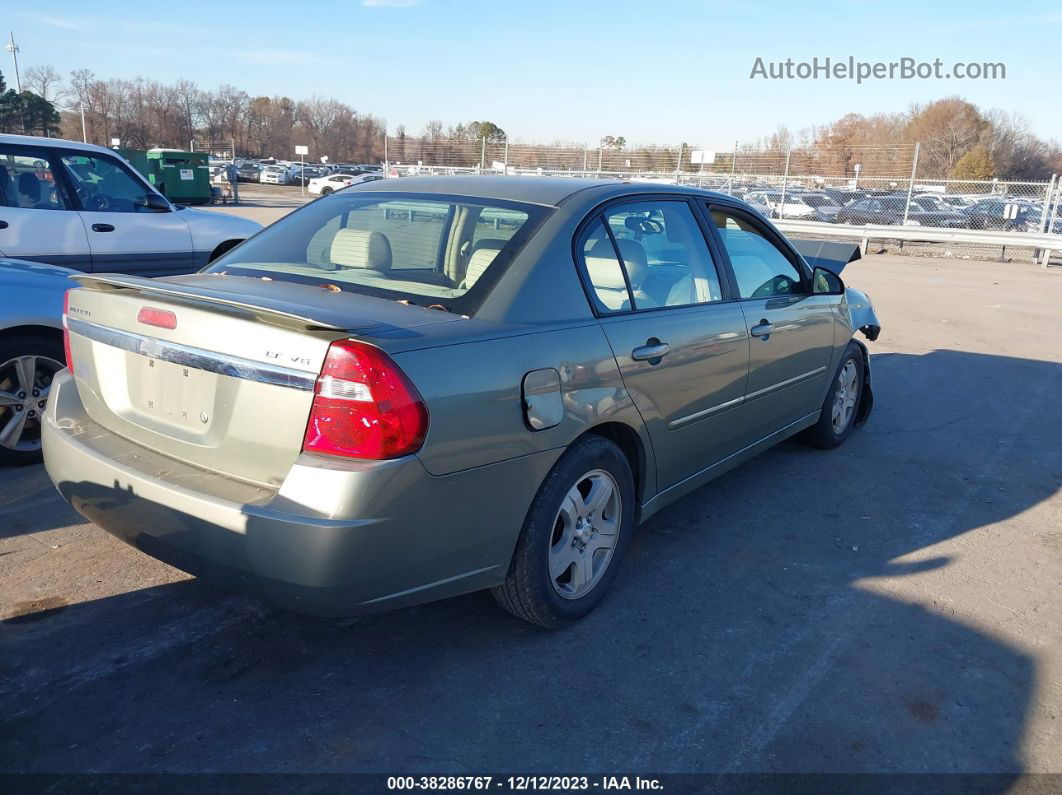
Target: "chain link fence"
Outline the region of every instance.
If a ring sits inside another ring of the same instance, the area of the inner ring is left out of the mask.
[[[956,179],[919,170],[920,145],[870,146],[831,146],[766,149],[736,146],[730,152],[706,151],[688,145],[639,147],[547,145],[487,141],[389,137],[385,145],[386,176],[457,174],[464,173],[604,177],[693,186],[715,190],[743,199],[768,218],[827,222],[836,224],[924,226],[933,228],[1062,233],[1062,180],[1034,181],[1005,179]]]

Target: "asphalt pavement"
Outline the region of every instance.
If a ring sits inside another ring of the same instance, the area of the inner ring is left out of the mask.
[[[830,453],[786,442],[661,512],[638,530],[610,597],[584,622],[560,632],[539,631],[506,615],[484,593],[357,620],[310,619],[210,587],[136,551],[82,520],[55,495],[41,467],[0,471],[0,770],[40,772],[620,772],[1062,772],[1062,495],[1062,273],[1024,265],[877,255],[849,266],[844,279],[871,294],[885,329],[871,348],[876,404],[870,423]]]

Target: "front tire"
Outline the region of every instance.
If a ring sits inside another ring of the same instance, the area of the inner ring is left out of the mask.
[[[326,186],[321,189],[321,195],[329,195],[333,193],[334,192],[332,188],[328,186]]]
[[[558,628],[584,617],[602,601],[615,577],[635,524],[635,486],[630,464],[618,446],[599,436],[585,436],[574,443],[552,468],[537,493],[527,515],[506,581],[491,590],[499,605],[519,618],[545,628]]]
[[[805,432],[804,439],[812,445],[821,449],[832,449],[842,444],[851,432],[858,414],[864,385],[864,363],[862,351],[855,342],[850,342],[843,355],[824,401],[818,422]]]

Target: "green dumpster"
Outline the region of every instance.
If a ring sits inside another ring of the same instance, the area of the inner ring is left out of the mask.
[[[209,158],[207,153],[166,149],[150,149],[146,154],[149,164],[149,179],[161,193],[176,204],[208,204],[211,199],[211,189],[209,169]]]

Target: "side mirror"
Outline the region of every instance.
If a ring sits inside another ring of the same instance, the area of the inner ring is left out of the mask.
[[[843,295],[845,291],[845,286],[839,275],[821,267],[815,267],[813,271],[812,282],[813,288],[812,293],[818,295]]]
[[[152,192],[148,192],[144,196],[140,204],[150,210],[156,212],[168,212],[172,210],[171,206],[167,200],[159,194]]]

